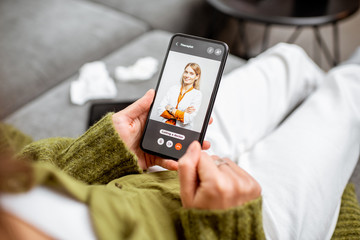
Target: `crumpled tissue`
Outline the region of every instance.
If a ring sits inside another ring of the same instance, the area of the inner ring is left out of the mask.
[[[116,67],[114,72],[115,78],[119,81],[125,82],[138,81],[142,81],[149,80],[157,71],[158,64],[158,60],[152,57],[148,56],[148,57],[141,58],[136,61],[135,64],[128,67],[120,66]]]
[[[77,80],[71,83],[70,92],[71,100],[73,104],[82,105],[89,100],[96,99],[111,99],[117,96],[117,91],[116,86],[113,79],[109,75],[104,62],[98,61],[95,62],[87,63],[82,66],[79,71],[79,76]]]

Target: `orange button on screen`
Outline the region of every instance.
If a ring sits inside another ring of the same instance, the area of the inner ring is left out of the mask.
[[[177,150],[181,150],[182,149],[182,145],[179,143],[178,142],[175,146],[176,151]]]

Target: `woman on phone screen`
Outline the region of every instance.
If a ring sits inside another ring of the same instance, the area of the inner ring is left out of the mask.
[[[162,118],[165,123],[181,127],[188,129],[192,129],[193,125],[193,120],[200,108],[202,95],[200,90],[201,69],[199,65],[195,63],[188,63],[185,67],[181,79],[181,85],[176,85],[170,88],[165,96],[160,103],[158,110],[159,114]]]

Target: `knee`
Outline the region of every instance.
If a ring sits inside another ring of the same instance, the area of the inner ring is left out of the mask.
[[[348,106],[355,111],[360,121],[360,65],[354,64],[348,64],[346,65],[340,66],[333,69],[329,72],[325,81],[328,85],[330,89],[335,89],[333,90],[337,92],[337,96],[340,97],[343,101],[347,102]]]
[[[303,58],[310,59],[310,58],[307,54],[304,49],[299,46],[295,44],[283,43],[279,43],[265,52],[272,53],[276,53],[287,57],[291,59],[301,59]]]
[[[354,88],[354,90],[360,91],[360,65],[354,64],[347,64],[345,65],[339,66],[334,68],[328,72],[327,81],[339,83],[337,84],[347,86]]]
[[[260,55],[259,54],[260,60],[262,57],[267,58],[271,58],[276,59],[282,63],[288,69],[293,69],[296,73],[301,72],[301,74],[314,70],[317,72],[322,72],[320,69],[313,61],[304,50],[304,49],[299,46],[294,44],[282,43],[277,44]]]

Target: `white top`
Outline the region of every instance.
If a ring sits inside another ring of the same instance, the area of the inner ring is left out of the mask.
[[[92,224],[88,207],[84,204],[73,199],[58,193],[46,187],[38,186],[25,193],[17,194],[1,194],[0,199],[0,203],[4,210],[18,217],[48,235],[56,239],[88,239],[86,240],[97,239],[92,228]]]
[[[199,90],[195,89],[190,90],[192,91],[187,92],[183,98],[179,103],[177,109],[181,111],[185,111],[189,106],[194,106],[195,110],[192,114],[186,113],[184,115],[184,122],[176,120],[176,126],[188,129],[192,129],[194,117],[196,116],[201,106],[202,94]],[[169,89],[165,97],[163,98],[158,107],[158,112],[159,116],[166,110],[165,107],[169,104],[175,108],[176,107],[181,87],[180,85],[175,85]],[[162,117],[163,122],[165,122],[169,119],[163,118]]]

